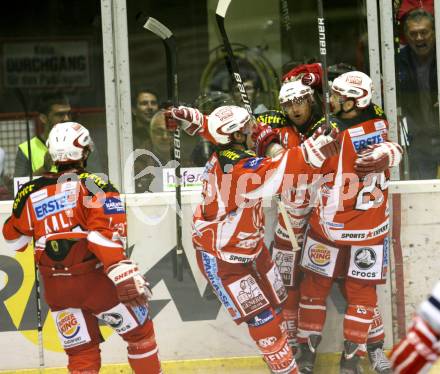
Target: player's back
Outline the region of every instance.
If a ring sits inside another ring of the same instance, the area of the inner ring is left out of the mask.
[[[340,132],[341,148],[339,155],[331,158],[324,163],[321,170],[325,181],[319,189],[317,207],[311,215],[310,224],[315,232],[333,241],[344,244],[369,241],[385,235],[388,231],[388,194],[389,172],[368,175],[360,181],[354,170],[354,163],[359,153],[369,145],[380,143],[387,140],[388,124],[382,110],[376,106],[372,105],[355,118],[350,120],[335,119]]]

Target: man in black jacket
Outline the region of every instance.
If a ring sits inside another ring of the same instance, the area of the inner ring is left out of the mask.
[[[437,170],[440,159],[440,134],[438,104],[438,91],[436,65],[435,40],[434,18],[431,14],[419,8],[410,12],[404,22],[404,33],[409,44],[402,49],[397,57],[397,62],[399,103],[402,109],[402,117],[406,117],[408,129],[409,151],[409,166],[411,179],[432,179],[437,178]]]

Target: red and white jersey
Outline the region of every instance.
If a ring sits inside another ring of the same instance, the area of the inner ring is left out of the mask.
[[[242,151],[231,148],[221,150],[213,154],[206,165],[204,174],[203,201],[197,208],[193,218],[193,244],[196,249],[208,252],[219,258],[229,262],[245,263],[253,260],[262,249],[264,233],[264,220],[262,208],[262,198],[272,196],[296,183],[298,174],[311,174],[318,171],[306,163],[301,148],[297,147],[289,149],[275,158],[268,158],[256,157],[252,151]]]
[[[24,185],[18,192],[13,204],[13,213],[4,224],[3,234],[9,248],[18,251],[24,250],[32,239],[35,241],[36,258],[38,262],[43,261],[46,266],[49,260],[44,254],[47,242],[62,239],[87,240],[86,252],[73,256],[75,263],[79,263],[89,257],[92,252],[105,268],[117,262],[126,258],[124,252],[124,244],[126,236],[126,218],[125,209],[118,192],[111,184],[106,182],[96,175],[85,172],[62,174],[49,173]]]
[[[309,222],[313,231],[330,240],[340,244],[355,244],[360,242],[367,244],[387,235],[389,228],[388,193],[389,171],[382,173],[369,175],[360,181],[354,171],[354,163],[359,152],[368,145],[381,143],[387,141],[388,133],[388,123],[380,107],[372,105],[363,111],[361,115],[351,120],[331,119],[336,124],[340,131],[341,149],[339,155],[325,161],[321,170],[324,176],[324,180],[319,189],[317,207],[312,213]]]

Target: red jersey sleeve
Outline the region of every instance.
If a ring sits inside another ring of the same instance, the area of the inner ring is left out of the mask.
[[[124,250],[126,238],[126,216],[125,207],[117,190],[110,184],[103,186],[100,192],[93,194],[86,189],[84,185],[82,186],[84,206],[84,217],[85,223],[88,233],[88,247],[90,251],[94,253],[103,264],[105,269],[117,262],[126,259]]]

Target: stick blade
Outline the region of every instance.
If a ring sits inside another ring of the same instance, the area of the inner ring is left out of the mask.
[[[172,36],[172,32],[164,25],[153,17],[149,17],[143,26],[146,29],[152,32],[164,40],[169,38]]]
[[[216,14],[224,18],[225,18],[226,13],[229,6],[231,2],[231,0],[219,0],[216,11]]]

